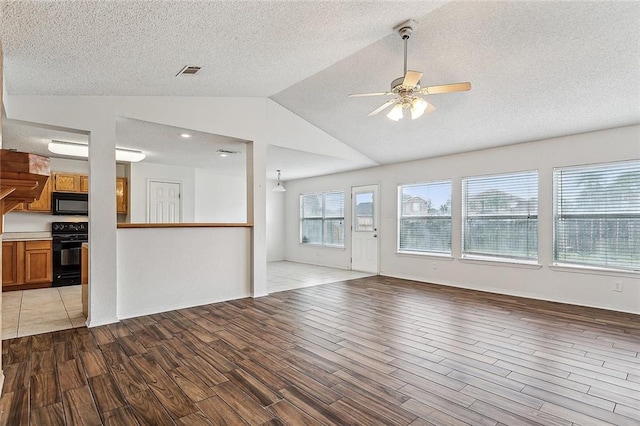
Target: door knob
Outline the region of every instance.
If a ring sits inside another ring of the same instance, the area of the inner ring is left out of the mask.
[[[373,237],[376,238],[377,238],[377,234],[374,234]]]

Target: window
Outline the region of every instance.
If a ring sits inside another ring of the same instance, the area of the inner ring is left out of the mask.
[[[462,251],[463,257],[493,257],[514,260],[537,261],[538,176],[536,171],[532,171],[463,179],[463,246]]]
[[[619,269],[640,270],[640,161],[554,169],[554,262]]]
[[[354,230],[359,232],[362,231],[369,232],[374,231],[374,213],[373,211],[374,201],[373,197],[374,193],[370,191],[365,192],[357,192],[355,195],[355,207]]]
[[[451,181],[443,181],[430,183],[399,186],[399,225],[398,252],[404,252],[451,254]]]
[[[300,197],[300,243],[305,244],[323,245],[334,247],[344,247],[344,192],[327,192],[325,193],[303,194]]]

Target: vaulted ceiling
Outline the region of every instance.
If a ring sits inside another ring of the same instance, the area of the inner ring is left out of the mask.
[[[533,2],[511,1],[489,2],[374,1],[248,1],[2,2],[0,37],[3,43],[6,92],[15,95],[60,95],[245,96],[268,97],[349,146],[381,164],[390,163],[640,123],[640,2]],[[371,118],[366,115],[385,101],[385,97],[347,98],[350,93],[387,91],[392,80],[402,75],[402,41],[391,28],[410,17],[419,23],[409,42],[409,68],[424,72],[422,86],[464,81],[472,82],[472,91],[428,96],[438,110],[415,120],[389,121],[383,113]],[[307,154],[270,148],[268,157],[279,156],[280,168],[300,167],[297,177],[304,177],[300,159],[306,156],[307,163],[328,165],[308,169],[307,176],[331,171],[332,159],[310,159]],[[202,66],[200,73],[191,77],[175,76],[184,65]],[[342,164],[342,169],[359,165]]]

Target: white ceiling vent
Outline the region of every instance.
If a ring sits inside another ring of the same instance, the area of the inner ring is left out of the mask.
[[[225,157],[231,155],[239,154],[241,152],[237,151],[232,151],[223,149],[219,149],[216,151],[221,157]]]
[[[188,76],[195,75],[200,71],[201,67],[199,66],[190,66],[186,65],[175,76],[186,75]]]

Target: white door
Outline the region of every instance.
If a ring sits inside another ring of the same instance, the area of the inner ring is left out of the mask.
[[[351,234],[352,250],[351,269],[358,271],[369,272],[375,274],[379,274],[378,257],[378,220],[377,216],[378,190],[378,185],[369,185],[367,186],[352,187],[352,230]]]
[[[148,205],[148,223],[179,223],[181,220],[180,214],[181,208],[180,187],[180,183],[173,182],[149,181],[149,185],[148,192],[149,196]]]

